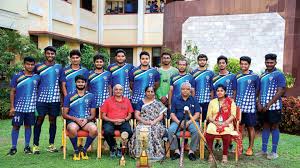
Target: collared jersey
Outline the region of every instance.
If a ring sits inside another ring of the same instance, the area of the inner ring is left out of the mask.
[[[114,63],[108,66],[108,71],[111,72],[111,84],[112,88],[117,84],[119,84],[124,87],[122,88],[124,89],[123,96],[128,97],[126,98],[131,98],[130,88],[129,73],[134,67],[132,64],[128,64],[126,63],[122,66],[120,66],[116,63]]]
[[[195,84],[193,76],[189,73],[187,73],[183,75],[177,74],[171,77],[170,84],[172,87],[173,85],[173,90],[172,99],[176,96],[181,95],[181,85],[186,82],[190,83],[193,89]]]
[[[226,93],[229,97],[233,98],[233,93],[236,89],[237,82],[236,79],[236,75],[230,72],[228,74],[224,75],[216,74],[213,79],[214,90],[215,92],[216,93],[216,87],[220,84],[224,85],[226,88]],[[216,98],[218,96],[215,94],[214,94]]]
[[[109,96],[109,88],[110,84],[111,74],[109,71],[105,71],[105,70],[101,73],[96,73],[93,69],[91,72],[90,70],[88,81],[89,92],[93,93],[95,97],[96,105],[96,107],[100,107],[103,104],[104,100],[108,98]]]
[[[40,76],[36,74],[34,74],[31,76],[26,76],[23,71],[21,71],[13,76],[10,84],[11,88],[15,88],[16,90],[14,101],[14,107],[16,112],[20,112],[27,113],[34,112],[36,111],[37,91],[38,85],[40,80]]]
[[[236,75],[237,80],[236,105],[239,106],[239,107],[243,113],[255,113],[256,111],[256,93],[257,93],[259,89],[259,85],[260,81],[259,76],[251,71],[247,74],[242,74],[244,73],[240,72]]]
[[[161,99],[161,97],[166,96],[167,96],[170,89],[170,81],[172,76],[178,74],[178,69],[174,67],[170,67],[168,70],[162,69],[164,68],[159,68],[158,71],[160,75],[160,84],[156,91],[156,95],[158,99]]]
[[[198,68],[193,71],[192,71],[191,75],[193,76],[195,83],[195,97],[199,103],[206,103],[210,102],[211,95],[210,94],[212,90],[214,90],[213,84],[212,80],[214,76],[214,73],[210,70],[199,70]]]
[[[90,112],[92,108],[96,108],[96,103],[93,94],[86,91],[84,95],[83,96],[79,96],[77,92],[73,92],[73,93],[67,95],[64,99],[64,107],[69,108],[69,115],[78,118],[88,118],[91,116],[91,112]]]
[[[80,65],[80,69],[76,70],[72,69],[70,64],[69,66],[65,67],[62,72],[61,78],[62,82],[66,82],[66,84],[67,94],[68,94],[72,93],[76,91],[76,87],[75,78],[77,75],[83,75],[87,80],[90,72],[85,68],[81,66]]]
[[[60,81],[62,70],[62,65],[59,64],[47,65],[44,63],[39,63],[41,64],[37,64],[35,68],[35,72],[40,75],[40,81],[38,89],[38,97],[37,101],[40,102],[51,103],[56,102],[60,102]]]
[[[138,103],[138,101],[143,99],[145,95],[145,89],[147,86],[151,86],[154,87],[155,83],[155,82],[159,82],[160,78],[160,76],[158,72],[155,68],[150,68],[146,70],[144,70],[140,69],[140,65],[139,67],[135,68],[131,71],[129,75],[130,79],[133,83],[133,90],[132,103]]]
[[[286,86],[286,80],[284,74],[275,68],[272,72],[265,71],[260,77],[260,103],[264,106],[275,96],[278,87],[285,88]],[[269,110],[278,110],[282,109],[282,102],[281,98],[274,103],[270,106]]]
[[[175,97],[176,98],[172,99],[171,108],[171,113],[174,113],[178,119],[179,120],[183,119],[184,117],[184,107],[187,106],[188,106],[190,111],[192,115],[193,116],[196,112],[200,112],[201,113],[200,105],[199,104],[195,98],[191,96],[189,96],[187,100],[184,100],[180,94],[179,96],[175,96]],[[189,119],[189,115],[187,113],[187,119]]]

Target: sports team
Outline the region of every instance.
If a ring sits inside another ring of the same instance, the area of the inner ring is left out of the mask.
[[[200,126],[204,120],[207,125],[207,130],[203,130],[208,148],[218,150],[223,149],[222,162],[226,163],[228,152],[233,150],[233,138],[239,133],[234,128],[234,122],[237,117],[238,108],[241,113],[240,127],[247,130],[250,145],[244,151],[247,156],[254,155],[255,126],[258,120],[263,123],[262,138],[262,144],[261,149],[257,149],[255,155],[272,159],[278,158],[277,149],[280,133],[278,127],[281,120],[282,103],[281,98],[284,94],[286,86],[286,82],[284,74],[276,68],[277,58],[276,54],[267,54],[264,59],[266,67],[265,71],[259,75],[250,70],[251,58],[247,56],[240,57],[240,70],[236,75],[227,70],[228,58],[222,55],[217,58],[218,71],[215,75],[213,71],[207,69],[208,57],[204,54],[200,54],[197,58],[198,67],[189,72],[188,61],[184,59],[177,60],[177,69],[171,65],[172,57],[171,53],[162,53],[160,67],[150,67],[150,54],[144,50],[139,54],[140,65],[136,67],[126,62],[126,52],[122,49],[118,49],[115,53],[115,62],[105,69],[105,57],[97,52],[93,58],[94,66],[93,70],[89,70],[81,65],[81,52],[75,49],[70,51],[70,65],[65,67],[55,62],[56,48],[48,45],[44,50],[45,61],[37,64],[34,58],[29,56],[24,58],[23,63],[24,68],[12,77],[10,85],[11,89],[10,96],[11,105],[9,114],[12,116],[11,147],[7,155],[14,155],[17,151],[17,145],[20,127],[24,124],[25,132],[25,141],[24,154],[40,154],[43,148],[39,145],[42,125],[47,115],[49,120],[49,146],[45,148],[49,152],[59,152],[54,144],[57,130],[57,118],[61,115],[66,120],[68,135],[74,149],[73,160],[87,160],[89,148],[99,133],[95,122],[98,117],[103,119],[103,136],[109,147],[111,157],[121,157],[121,151],[114,137],[114,131],[127,132],[129,136],[128,149],[131,157],[138,157],[141,151],[140,144],[136,142],[138,131],[145,126],[150,127],[148,151],[150,160],[162,160],[166,154],[165,147],[161,145],[161,141],[166,138],[170,142],[171,156],[172,161],[180,158],[181,151],[179,150],[178,139],[180,131],[185,127],[190,133],[191,139],[185,139],[184,147],[188,152],[188,158],[193,161],[197,159],[195,152],[198,148],[200,137],[195,126]],[[78,130],[89,131],[84,145],[78,145]],[[269,135],[272,135],[272,150],[268,152]],[[186,118],[184,110],[187,105],[192,116]],[[131,119],[135,119],[137,124],[134,128],[129,124]],[[30,141],[33,127],[33,146],[31,150]],[[164,119],[169,119],[171,124],[165,124]],[[218,137],[222,139],[222,145],[220,140],[214,141]],[[211,153],[207,160],[212,161]]]

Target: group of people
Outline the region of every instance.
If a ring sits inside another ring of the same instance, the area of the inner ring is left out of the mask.
[[[164,0],[160,0],[160,4],[158,7],[158,1],[156,0],[152,1],[148,1],[145,7],[146,13],[157,13],[161,12],[162,13],[164,12],[165,4]]]
[[[184,59],[180,59],[177,63],[177,68],[171,66],[171,53],[161,53],[161,68],[150,67],[150,54],[144,50],[139,55],[140,65],[136,67],[126,62],[126,52],[119,48],[115,54],[115,62],[104,69],[105,63],[102,54],[96,54],[93,59],[94,63],[94,70],[89,70],[80,65],[81,55],[80,50],[71,50],[70,55],[70,65],[64,68],[55,62],[56,49],[50,45],[44,49],[45,61],[41,63],[35,64],[35,60],[31,57],[24,57],[24,69],[13,76],[11,83],[11,91],[10,95],[11,105],[10,113],[13,127],[11,134],[12,146],[8,154],[13,156],[17,151],[17,143],[20,126],[25,125],[25,144],[24,153],[29,154],[40,154],[39,141],[42,125],[46,115],[48,115],[50,124],[49,131],[49,145],[46,151],[53,152],[58,152],[54,144],[56,133],[56,120],[63,106],[62,117],[67,120],[67,129],[69,133],[69,137],[74,149],[73,160],[88,159],[87,150],[99,133],[94,121],[101,116],[103,123],[104,137],[109,147],[111,157],[121,156],[121,151],[116,142],[114,135],[116,129],[122,133],[127,131],[129,140],[128,144],[129,154],[133,157],[140,156],[142,149],[139,137],[140,132],[147,128],[148,132],[148,141],[147,150],[149,158],[153,160],[159,160],[165,157],[165,150],[161,140],[167,138],[171,142],[172,160],[178,159],[180,155],[177,136],[184,127],[191,133],[191,140],[188,151],[188,158],[192,161],[196,160],[195,152],[198,148],[200,137],[195,126],[201,124],[199,120],[208,120],[207,130],[205,136],[209,148],[213,149],[213,143],[216,136],[221,136],[223,144],[223,162],[227,162],[228,149],[232,147],[230,143],[232,135],[236,133],[233,127],[233,121],[236,115],[237,106],[242,110],[242,126],[247,128],[249,137],[249,146],[245,154],[249,156],[253,155],[256,119],[257,111],[263,113],[262,149],[256,155],[265,156],[270,159],[278,158],[277,149],[279,138],[278,125],[281,119],[281,111],[282,107],[281,96],[285,93],[286,82],[283,73],[275,68],[277,55],[273,54],[265,55],[266,71],[259,76],[250,70],[251,58],[247,56],[240,57],[241,70],[237,75],[227,71],[228,59],[224,56],[218,57],[217,62],[220,71],[216,74],[207,69],[208,56],[201,54],[197,57],[198,67],[191,72],[187,72],[188,62]],[[79,148],[77,132],[81,129],[89,132],[85,145]],[[272,152],[267,154],[268,140],[272,133]],[[30,147],[31,126],[34,126],[33,151]],[[128,121],[133,118],[138,122],[133,130]],[[185,115],[185,106],[189,107],[193,119]],[[165,118],[172,120],[168,129],[163,121]],[[221,144],[217,141],[214,148],[220,148]],[[212,154],[208,158],[212,162]],[[185,119],[185,124],[179,122]],[[37,117],[34,115],[37,110]]]

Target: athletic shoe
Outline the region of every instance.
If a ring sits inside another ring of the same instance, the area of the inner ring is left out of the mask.
[[[47,151],[51,153],[56,152],[58,152],[57,148],[53,145],[55,144],[51,144],[47,147]]]
[[[196,157],[194,153],[189,153],[188,156],[189,160],[194,161],[196,160]]]
[[[34,152],[32,152],[30,147],[28,146],[24,148],[24,153],[27,154],[32,154]]]
[[[245,154],[247,155],[245,156],[252,156],[253,155],[253,151],[252,148],[248,148]]]
[[[112,158],[116,157],[116,151],[115,150],[111,150],[110,153],[110,157]]]
[[[277,159],[279,157],[277,153],[271,152],[273,153],[269,153],[267,156],[267,159],[272,160]]]
[[[7,154],[7,155],[12,156],[16,154],[17,150],[16,148],[11,148]]]
[[[39,146],[33,145],[33,154],[40,154],[40,151]]]
[[[256,153],[255,156],[259,157],[263,157],[267,156],[267,152],[259,151],[261,152]]]
[[[83,149],[80,153],[80,155],[81,159],[86,160],[88,160],[89,159],[87,154],[88,153],[83,151]]]
[[[217,149],[217,151],[221,150],[221,148],[222,146],[220,142],[216,142],[214,147],[216,151]]]
[[[117,148],[116,154],[117,152],[117,157],[122,157],[122,152],[120,148]]]
[[[171,158],[173,160],[179,159],[180,158],[180,154],[178,153],[174,153]]]
[[[73,160],[76,161],[80,160],[80,154],[75,152],[73,155]]]

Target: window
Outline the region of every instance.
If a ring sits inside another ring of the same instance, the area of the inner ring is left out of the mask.
[[[89,11],[93,11],[92,0],[81,0],[80,3],[80,7]]]
[[[38,36],[34,35],[30,35],[30,39],[34,44],[35,42],[35,46],[38,47]]]
[[[65,43],[65,41],[54,39],[52,39],[52,46],[55,46],[53,47],[58,48],[64,45]]]
[[[133,13],[137,13],[138,7],[138,0],[106,0],[106,3],[105,8],[106,14],[116,14]]]
[[[133,64],[133,48],[111,48],[110,51],[110,63],[114,63],[115,62],[115,58],[113,57],[115,57],[115,53],[117,49],[123,49],[126,53],[126,62],[132,64]]]
[[[165,5],[165,1],[163,0],[146,0],[145,7],[145,13],[163,13],[164,11]]]
[[[152,66],[155,67],[159,67],[160,62],[161,48],[159,47],[153,47],[152,50]]]

